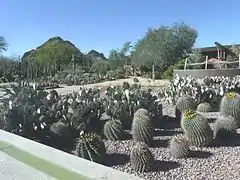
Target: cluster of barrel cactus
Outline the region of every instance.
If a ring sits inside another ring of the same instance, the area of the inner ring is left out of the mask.
[[[225,140],[229,141],[236,133],[237,128],[239,128],[240,124],[240,95],[235,91],[230,91],[225,93],[220,102],[219,115],[214,123],[212,129],[210,126],[207,119],[199,113],[204,113],[212,111],[211,106],[208,102],[201,103],[196,107],[193,99],[188,95],[183,96],[178,99],[176,107],[176,117],[180,119],[180,125],[182,129],[183,133],[172,138],[169,145],[170,149],[170,154],[175,157],[180,158],[188,156],[191,154],[190,147],[191,146],[201,147],[210,145],[215,142],[216,144],[220,139],[220,141]]]

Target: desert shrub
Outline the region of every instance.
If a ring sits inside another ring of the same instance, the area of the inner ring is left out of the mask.
[[[163,73],[163,78],[166,79],[172,80],[173,78],[173,70],[176,69],[183,69],[184,67],[185,59],[182,59],[178,61],[174,64],[168,67]]]
[[[92,64],[91,69],[92,72],[102,75],[105,75],[106,74],[109,69],[110,71],[110,66],[108,61],[104,60],[99,60],[97,61],[96,61]]]

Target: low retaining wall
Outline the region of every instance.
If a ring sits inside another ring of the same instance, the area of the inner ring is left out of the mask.
[[[75,156],[64,152],[53,148],[36,142],[19,136],[13,134],[2,130],[0,130],[0,141],[4,141],[12,144],[18,148],[23,150],[31,154],[40,158],[56,164],[65,168],[80,174],[88,178],[96,180],[144,180],[142,179],[137,177],[126,173],[121,172],[105,166],[89,161]]]
[[[188,75],[197,78],[203,78],[207,76],[217,76],[232,77],[238,75],[240,75],[240,69],[235,68],[233,69],[206,69],[208,70],[202,69],[198,69],[184,70],[180,70],[174,69],[174,78],[177,73],[179,76],[180,77],[184,77]]]

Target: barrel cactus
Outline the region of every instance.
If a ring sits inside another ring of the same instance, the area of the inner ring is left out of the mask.
[[[124,130],[122,125],[120,121],[116,120],[110,120],[106,122],[104,126],[104,134],[107,139],[115,141],[113,140],[119,140],[123,138],[124,134]]]
[[[180,122],[182,114],[184,111],[193,109],[194,111],[196,108],[196,104],[194,100],[191,96],[187,95],[186,95],[184,96],[183,96],[179,98],[178,99],[176,104],[175,113],[177,122]]]
[[[154,129],[151,121],[149,117],[150,116],[143,115],[139,115],[139,114],[138,110],[134,116],[132,126],[132,132],[133,140],[136,142],[143,142],[147,144],[147,145],[151,145],[151,144],[153,140],[154,133]]]
[[[146,109],[141,108],[137,110],[134,114],[134,116],[149,116],[149,111]]]
[[[220,115],[217,119],[215,123],[214,124],[214,137],[217,139],[221,140],[226,139],[226,140],[230,139],[231,136],[236,134],[236,131],[238,127],[238,124],[235,118],[231,116],[228,116]]]
[[[204,103],[200,103],[197,107],[197,111],[200,112],[206,113],[207,112],[211,112],[212,109],[210,103],[206,102],[202,102]]]
[[[144,172],[151,171],[153,169],[154,163],[154,158],[151,152],[148,148],[148,147],[145,143],[141,142],[137,143],[136,143],[131,150],[130,155],[130,163],[132,168],[136,171],[140,172]]]
[[[101,138],[95,133],[88,133],[81,135],[79,139],[76,147],[75,154],[76,155],[82,158],[95,162],[99,163],[103,163],[105,159],[106,155],[106,150],[105,145]]]
[[[52,140],[52,141],[55,145],[59,147],[63,147],[69,143],[70,143],[71,135],[71,133],[68,126],[65,124],[61,122],[55,122],[57,123],[53,123],[50,127],[50,132]]]
[[[206,146],[210,144],[212,142],[213,138],[213,132],[206,119],[201,115],[197,113],[193,110],[187,110],[189,111],[185,111],[181,121],[181,126],[185,135],[185,136],[192,146],[193,145],[199,147]]]
[[[238,93],[234,92],[227,92],[223,97],[221,101],[220,108],[220,113],[227,116],[231,116],[235,118],[238,124],[240,125],[240,95]]]
[[[173,137],[170,141],[169,148],[170,146],[170,152],[171,156],[175,157],[176,158],[180,158],[187,157],[190,153],[190,149],[189,145],[190,145],[188,141],[184,136],[183,134],[181,134],[177,135],[173,136]]]

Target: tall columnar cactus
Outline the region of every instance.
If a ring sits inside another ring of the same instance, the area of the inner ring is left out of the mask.
[[[180,97],[177,101],[175,111],[176,118],[177,122],[180,122],[182,115],[183,112],[187,110],[195,110],[196,108],[196,104],[194,100],[191,96],[187,95]]]
[[[185,136],[192,146],[193,145],[199,147],[206,146],[210,144],[212,142],[213,138],[213,132],[206,119],[201,115],[197,113],[193,110],[187,110],[189,111],[185,111],[181,121],[181,126],[185,135]]]
[[[229,140],[232,135],[236,134],[236,131],[238,127],[238,124],[235,118],[231,116],[228,116],[220,115],[217,119],[214,124],[214,137],[219,140],[225,140],[223,139]]]
[[[197,107],[197,111],[199,112],[203,112],[203,113],[207,112],[211,112],[212,109],[210,103],[204,102],[202,103],[200,103]]]
[[[120,121],[116,120],[110,120],[106,122],[104,126],[104,134],[107,139],[115,141],[113,140],[119,140],[123,138],[124,134],[124,130],[122,125]]]
[[[133,118],[132,128],[132,132],[133,140],[136,142],[143,142],[147,144],[147,145],[151,145],[151,144],[153,140],[154,132],[154,128],[152,123],[149,117],[150,116],[142,115],[137,110]]]
[[[78,142],[76,147],[75,154],[80,157],[91,161],[99,163],[103,163],[105,159],[106,155],[106,150],[105,145],[101,138],[95,133],[87,133],[82,135],[81,135]]]
[[[173,137],[170,141],[169,148],[170,146],[170,152],[171,156],[175,157],[176,158],[180,158],[187,157],[190,153],[190,149],[189,145],[190,145],[188,141],[184,136],[183,134],[181,134],[177,135],[173,136]]]
[[[230,116],[234,117],[239,125],[240,125],[240,95],[238,93],[234,92],[227,92],[223,97],[221,101],[220,108],[220,113],[223,115]]]
[[[152,170],[154,165],[154,158],[151,152],[148,148],[146,144],[141,142],[140,143],[136,143],[133,147],[130,153],[130,162],[131,166],[135,171],[142,172],[146,172]]]

